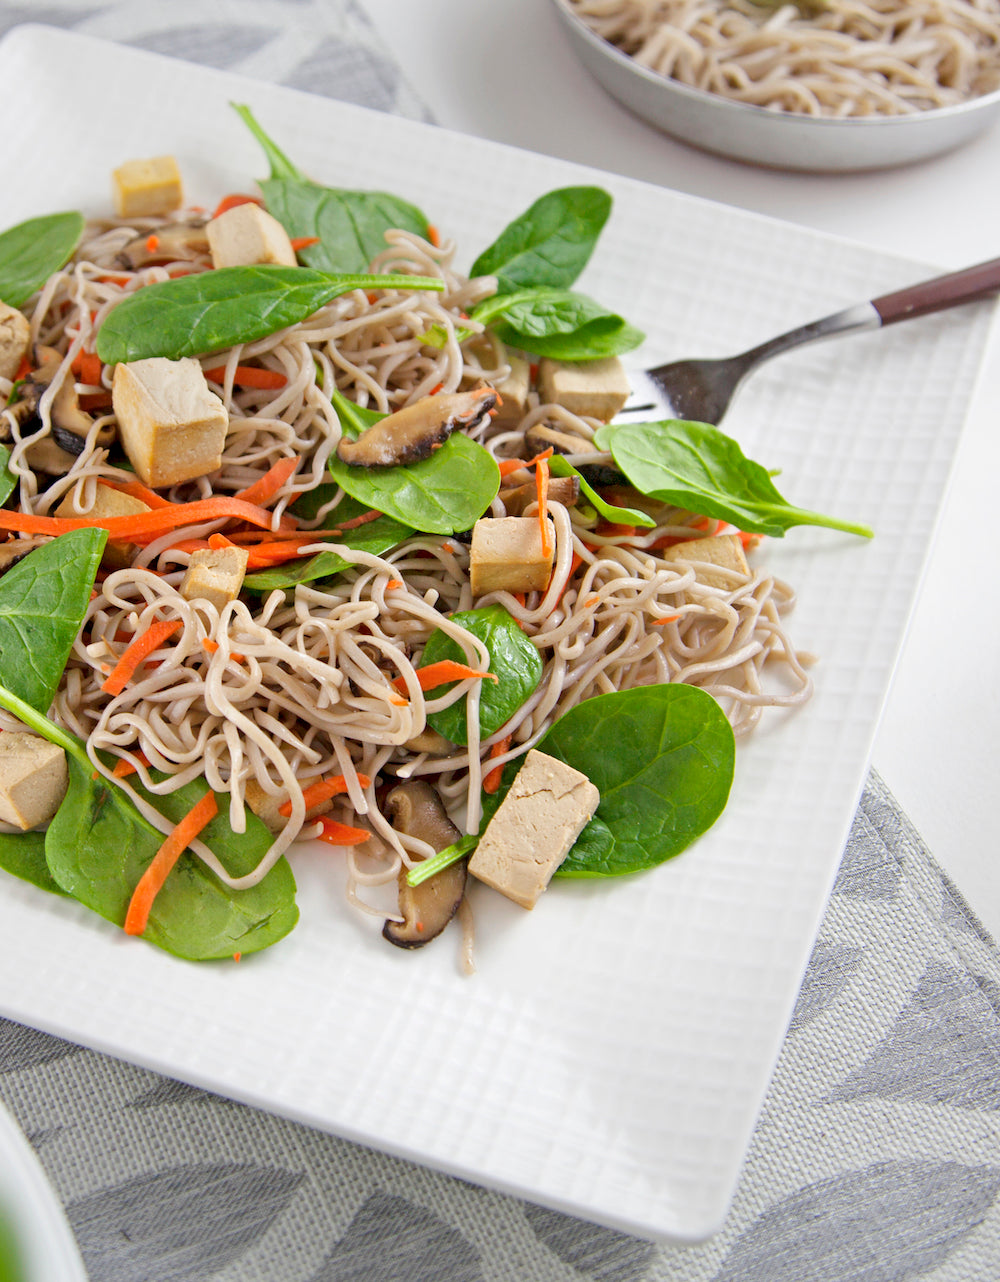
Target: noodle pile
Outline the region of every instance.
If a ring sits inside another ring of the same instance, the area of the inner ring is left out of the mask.
[[[592,509],[549,503],[557,547],[552,577],[544,593],[471,595],[468,544],[458,537],[416,534],[382,557],[323,541],[351,564],[341,576],[233,601],[220,610],[206,600],[188,601],[178,589],[191,554],[176,545],[219,529],[222,521],[172,532],[138,550],[133,563],[100,579],[50,715],[85,740],[96,769],[109,773],[99,754],[130,762],[149,792],[165,794],[200,776],[229,799],[233,829],[245,830],[245,800],[261,794],[290,803],[268,854],[252,874],[234,879],[201,842],[191,847],[234,888],[257,883],[294,841],[316,833],[306,814],[304,783],[331,774],[344,775],[347,791],[335,804],[347,822],[368,824],[374,838],[350,853],[350,896],[363,907],[361,886],[394,880],[401,865],[434,852],[393,828],[379,808],[379,792],[394,778],[427,778],[471,834],[478,830],[483,772],[526,754],[558,716],[584,699],[628,686],[677,680],[700,685],[717,697],[739,734],[753,729],[764,708],[808,699],[811,681],[781,626],[793,594],[764,570],[729,574],[725,588],[700,584],[691,565],[661,557],[663,547],[710,531],[712,523],[673,508],[651,505],[655,529],[603,525]],[[220,471],[167,492],[177,501],[239,492],[283,458],[295,456],[300,465],[274,505],[274,523],[300,494],[318,485],[342,430],[325,388],[336,385],[349,399],[385,412],[439,389],[448,392],[502,380],[509,368],[504,350],[465,314],[496,286],[492,278],[466,280],[453,269],[454,244],[437,247],[409,233],[393,232],[373,270],[440,276],[443,294],[394,290],[343,295],[300,325],[202,362],[206,369],[225,364],[230,427]],[[165,266],[124,273],[115,260],[124,242],[166,222],[92,227],[72,262],[50,280],[29,315],[34,340],[62,353],[61,371],[40,403],[41,427],[24,436],[15,415],[5,413],[22,511],[48,514],[69,495],[85,510],[99,480],[128,481],[131,474],[113,465],[97,436],[111,416],[97,417],[85,447],[65,477],[39,477],[30,465],[32,449],[51,432],[47,408],[76,356],[122,294],[168,275]],[[478,671],[489,667],[489,651],[448,615],[495,602],[504,605],[538,649],[545,671],[535,692],[496,735],[479,738],[479,681],[464,680],[445,693],[421,693],[415,673],[430,634],[443,629]],[[115,698],[100,687],[131,638],[159,620],[178,622],[178,629]],[[469,746],[456,747],[427,732],[427,715],[465,699]],[[288,380],[279,391],[233,389],[234,368],[250,363],[281,372]],[[524,457],[523,425],[499,431],[488,421],[477,433],[496,457]],[[538,402],[535,394],[527,421],[548,421],[590,440],[598,424]],[[765,691],[762,672],[770,660],[781,660],[781,689]],[[304,526],[331,527],[339,496]],[[130,789],[149,821],[164,831],[166,822]],[[440,348],[421,341],[432,325],[447,334]],[[610,456],[586,450],[571,461],[607,463]],[[499,497],[490,514],[506,515]],[[107,389],[82,385],[83,395]]]
[[[739,101],[777,111],[828,117],[894,116],[958,104],[1000,88],[1000,3],[996,0],[822,0],[777,6],[738,0],[571,0],[574,11],[591,29],[648,68],[684,84]]]

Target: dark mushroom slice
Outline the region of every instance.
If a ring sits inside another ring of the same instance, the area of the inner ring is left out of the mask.
[[[53,449],[41,450],[42,442],[32,449],[31,467],[57,475],[65,474],[74,459],[82,453],[94,422],[93,417],[81,409],[74,380],[68,375],[53,396],[50,411],[51,436],[60,453],[70,457],[67,465]],[[26,415],[37,414],[42,397],[54,378],[62,362],[62,356],[51,347],[37,347],[35,356],[38,367],[27,376],[21,388],[21,396],[17,405],[23,425]],[[98,431],[96,443],[99,448],[107,448],[115,440],[116,428],[109,422]],[[20,410],[21,405],[26,405],[28,410]],[[35,455],[43,461],[36,463]]]
[[[425,397],[389,415],[370,426],[353,441],[343,436],[337,447],[337,455],[345,464],[370,468],[404,465],[426,459],[456,429],[477,426],[497,404],[497,393],[491,388],[484,387],[471,392],[439,394]]]
[[[464,894],[467,875],[467,860],[463,858],[414,888],[407,883],[405,868],[399,874],[399,910],[403,917],[403,922],[386,920],[382,934],[388,941],[401,948],[410,949],[421,947],[441,933],[458,910]],[[404,834],[415,837],[439,851],[461,839],[462,834],[450,819],[436,790],[424,781],[412,780],[396,785],[388,794],[385,805],[395,828]]]
[[[543,423],[539,423],[532,426],[525,434],[525,442],[527,447],[533,454],[542,452],[551,446],[558,454],[593,454],[598,451],[591,440],[574,434],[560,431]]]
[[[153,232],[142,233],[128,242],[117,256],[117,262],[121,267],[131,270],[139,270],[147,266],[184,261],[194,261],[210,255],[210,248],[207,236],[205,219],[169,225]]]
[[[498,496],[504,506],[508,516],[520,516],[529,505],[536,502],[538,497],[536,484],[532,483],[500,490]],[[557,502],[567,507],[575,506],[579,498],[580,489],[578,476],[550,477],[548,489],[548,500]]]
[[[35,549],[51,541],[50,536],[34,536],[23,539],[12,539],[0,544],[0,576]]]

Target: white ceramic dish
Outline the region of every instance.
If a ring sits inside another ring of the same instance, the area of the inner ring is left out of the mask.
[[[4,1108],[0,1105],[0,1219],[13,1228],[19,1259],[20,1272],[10,1282],[86,1282],[86,1275],[75,1239],[35,1152],[20,1129]]]
[[[6,877],[0,887],[0,973],[19,975],[0,995],[5,1015],[295,1119],[547,1205],[655,1239],[690,1241],[708,1236],[724,1219],[865,778],[872,739],[921,574],[988,327],[990,307],[980,306],[786,356],[754,377],[726,424],[752,455],[782,469],[782,487],[796,502],[873,524],[878,536],[868,545],[828,531],[801,530],[767,548],[769,564],[801,589],[793,630],[799,644],[822,655],[814,701],[797,715],[774,714],[740,753],[729,810],[697,847],[649,875],[615,882],[557,884],[530,915],[488,892],[477,896],[478,975],[462,978],[453,937],[412,955],[390,948],[345,905],[329,849],[295,856],[303,920],[287,941],[238,965],[188,966],[117,932],[81,908]],[[559,161],[61,32],[22,27],[0,44],[0,73],[23,123],[0,138],[2,165],[20,180],[4,189],[3,224],[57,207],[107,211],[109,171],[127,157],[175,153],[193,201],[207,206],[266,172],[263,157],[227,104],[244,100],[298,164],[323,182],[392,190],[421,204],[445,235],[457,238],[465,267],[529,201],[551,187],[599,181],[615,195],[615,212],[580,286],[649,332],[640,360],[741,350],[756,339],[927,274],[927,268],[756,216]],[[87,130],[65,129],[66,112],[87,101]]]
[[[575,55],[606,91],[647,122],[689,144],[739,160],[782,169],[822,172],[857,171],[897,167],[944,153],[968,141],[1000,120],[1000,90],[961,104],[904,116],[845,119],[819,118],[767,110],[684,85],[652,71],[594,33],[579,17],[568,0],[552,0],[552,5]]]

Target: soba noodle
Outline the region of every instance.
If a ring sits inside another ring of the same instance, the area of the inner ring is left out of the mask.
[[[363,909],[368,886],[394,880],[401,865],[434,852],[394,828],[379,808],[378,789],[391,777],[429,779],[468,832],[478,831],[483,770],[523,756],[561,713],[593,695],[648,683],[689,681],[714,693],[740,735],[751,731],[765,707],[798,703],[810,696],[810,678],[781,626],[793,594],[764,569],[726,573],[725,587],[705,586],[689,565],[663,559],[663,545],[703,534],[708,523],[671,507],[650,507],[657,525],[646,531],[602,527],[594,511],[551,503],[557,552],[548,589],[522,596],[501,590],[474,600],[469,577],[469,546],[459,538],[415,534],[381,557],[324,541],[315,550],[334,548],[351,567],[337,577],[233,601],[220,610],[206,600],[187,600],[178,589],[191,554],[176,545],[216,530],[224,521],[173,532],[137,551],[134,562],[99,581],[50,715],[85,740],[95,769],[110,774],[105,756],[133,764],[144,787],[156,796],[199,777],[230,800],[230,824],[242,832],[249,791],[288,800],[290,812],[263,862],[248,876],[232,877],[203,842],[191,846],[230,887],[256,884],[293,842],[316,831],[307,815],[303,783],[332,773],[345,776],[348,791],[337,803],[346,819],[368,824],[374,839],[349,853],[349,898]],[[464,314],[494,289],[493,279],[466,280],[453,267],[455,248],[392,232],[374,270],[436,275],[444,280],[444,293],[391,291],[341,296],[300,325],[202,362],[206,368],[226,365],[223,396],[231,421],[220,471],[169,491],[172,500],[234,493],[251,484],[281,458],[295,456],[300,465],[274,505],[275,521],[295,498],[318,485],[342,429],[325,387],[334,386],[360,404],[389,411],[439,388],[447,392],[504,378],[507,354]],[[91,503],[97,482],[130,480],[97,442],[100,416],[66,476],[40,479],[30,464],[32,449],[51,432],[50,402],[84,343],[123,294],[168,275],[164,266],[123,273],[115,258],[127,240],[162,225],[162,221],[93,227],[70,265],[50,279],[29,314],[33,339],[62,353],[60,372],[40,402],[41,426],[22,436],[16,415],[5,413],[22,511],[47,514],[69,496],[81,512]],[[500,732],[480,738],[478,682],[465,680],[444,694],[422,693],[415,674],[429,636],[439,628],[457,642],[470,665],[489,667],[487,647],[448,616],[496,602],[510,611],[545,662],[542,682]],[[101,686],[130,639],[156,619],[180,624],[167,645],[113,698]],[[407,746],[427,728],[428,714],[465,699],[468,746],[433,750]],[[251,362],[281,372],[288,381],[277,391],[234,389],[235,367]],[[499,456],[524,456],[523,425],[500,432],[487,422],[479,436]],[[534,399],[528,417],[559,422],[589,441],[597,425]],[[170,825],[123,779],[141,811],[162,832]],[[422,342],[430,326],[443,327],[447,340],[438,348]],[[784,675],[765,691],[764,668],[774,660]],[[310,523],[329,528],[333,500]],[[491,514],[506,514],[499,497]],[[391,683],[400,677],[406,698]]]
[[[834,117],[897,115],[957,104],[1000,87],[1000,5],[997,0],[826,0],[779,5],[740,0],[571,0],[574,11],[592,30],[652,70],[687,85],[770,110]]]

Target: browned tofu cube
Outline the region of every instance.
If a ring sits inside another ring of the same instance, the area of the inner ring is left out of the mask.
[[[160,357],[116,365],[113,380],[113,403],[123,447],[142,482],[154,488],[172,486],[207,474],[219,468],[228,425],[228,414],[220,398],[210,391],[198,361],[189,358],[173,361]]]
[[[470,576],[473,595],[477,597],[490,592],[503,590],[513,592],[544,591],[551,576],[555,543],[554,528],[551,524],[548,551],[543,548],[538,516],[526,517],[482,518],[473,527],[470,561]]]
[[[206,230],[214,268],[259,264],[297,265],[297,258],[288,235],[283,226],[272,216],[255,203],[244,203],[230,209],[208,222]]]
[[[161,156],[156,158],[129,160],[112,173],[113,195],[115,207],[119,216],[125,218],[163,215],[180,208],[183,202],[183,185],[178,167],[173,156]]]
[[[30,324],[20,311],[0,301],[0,377],[10,380],[14,380],[31,343]]]
[[[0,821],[27,831],[48,823],[58,810],[68,788],[68,773],[64,750],[33,734],[15,731],[0,732]]]
[[[544,402],[556,402],[571,412],[582,417],[592,417],[605,422],[610,421],[623,407],[631,391],[626,371],[618,357],[611,357],[598,360],[581,362],[561,362],[546,358],[541,361],[539,372],[540,395]]]
[[[735,534],[724,534],[677,543],[663,550],[662,555],[665,560],[684,560],[699,564],[695,565],[696,579],[707,586],[730,590],[737,585],[731,574],[714,572],[710,567],[717,566],[723,571],[734,571],[741,575],[749,576],[750,572],[740,537]]]
[[[138,499],[114,489],[107,485],[97,484],[94,502],[88,508],[81,510],[74,504],[72,491],[66,495],[56,508],[54,514],[59,517],[76,517],[85,515],[100,519],[141,514],[151,510],[147,504]],[[102,565],[109,569],[120,569],[132,564],[137,551],[137,545],[120,540],[114,540],[109,537],[102,558]]]
[[[600,799],[599,791],[583,774],[555,758],[533,749],[529,751],[506,797],[488,825],[469,862],[468,872],[526,908],[533,907],[596,809]]]
[[[182,596],[191,601],[200,599],[207,600],[220,611],[231,601],[237,598],[241,590],[249,555],[248,549],[235,547],[204,549],[193,552],[179,590]]]

